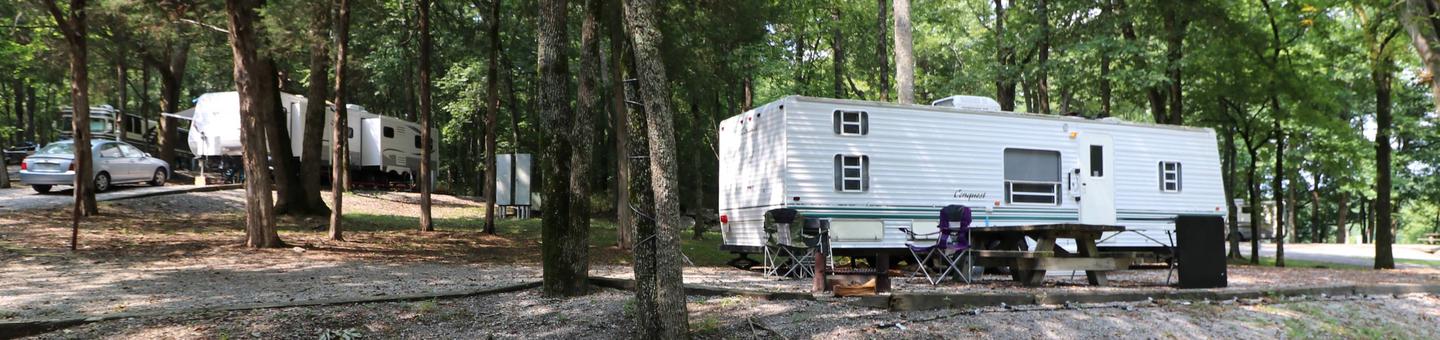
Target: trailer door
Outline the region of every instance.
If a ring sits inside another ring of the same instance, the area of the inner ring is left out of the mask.
[[[1116,224],[1114,180],[1115,170],[1113,166],[1113,138],[1108,135],[1093,133],[1081,133],[1079,140],[1079,175],[1080,181],[1079,222],[1087,224]]]

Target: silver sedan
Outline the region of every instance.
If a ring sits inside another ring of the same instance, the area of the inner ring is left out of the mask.
[[[168,164],[160,159],[155,158],[127,143],[107,140],[91,140],[91,148],[93,160],[92,174],[96,191],[103,192],[117,184],[149,184],[155,186],[163,186],[170,174]],[[54,185],[73,185],[76,166],[73,161],[75,144],[71,141],[60,141],[46,145],[21,162],[20,179],[22,184],[31,185],[34,190],[41,193],[48,193]]]

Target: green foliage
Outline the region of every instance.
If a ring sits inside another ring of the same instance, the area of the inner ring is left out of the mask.
[[[346,340],[359,339],[363,337],[361,332],[357,329],[353,328],[347,328],[343,329],[323,329],[317,337],[321,340]]]

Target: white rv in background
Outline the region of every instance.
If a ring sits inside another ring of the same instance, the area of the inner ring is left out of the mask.
[[[419,171],[421,153],[419,124],[371,113],[359,105],[347,105],[348,146],[353,181],[384,183],[399,182],[414,183],[413,178]],[[238,92],[205,93],[199,97],[190,119],[192,123],[188,142],[194,154],[201,157],[224,156],[241,156],[239,101]],[[303,132],[308,99],[299,95],[281,93],[281,105],[286,111],[286,122],[292,155],[299,158],[305,141]],[[330,164],[333,106],[327,103],[325,126],[320,141],[322,150],[321,159],[326,165]],[[439,135],[432,127],[431,165],[438,164],[437,152]]]
[[[779,208],[796,208],[804,217],[830,219],[830,246],[837,251],[898,250],[910,242],[902,227],[922,233],[934,232],[940,208],[959,203],[974,209],[974,227],[1058,223],[1120,224],[1128,232],[1106,235],[1100,247],[1112,249],[1159,250],[1173,243],[1174,218],[1181,213],[1224,216],[1228,205],[1224,197],[1216,137],[1211,129],[1007,112],[986,97],[950,97],[929,106],[790,96],[724,120],[719,127],[719,202],[725,250],[756,253],[765,242],[764,212]],[[1073,244],[1061,244],[1073,252]]]

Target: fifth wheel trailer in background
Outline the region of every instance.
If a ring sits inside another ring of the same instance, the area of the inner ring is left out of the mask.
[[[347,108],[347,131],[352,184],[386,186],[393,184],[415,185],[414,177],[418,175],[421,155],[419,124],[368,112],[361,106],[350,104]],[[235,160],[241,155],[239,98],[237,92],[204,93],[195,102],[188,141],[190,148],[197,157],[219,160],[219,164],[238,164]],[[298,158],[305,143],[303,132],[308,99],[302,96],[282,92],[280,102],[285,111],[285,119],[292,155]],[[325,125],[321,138],[321,160],[327,168],[331,163],[330,156],[334,106],[327,102]],[[431,150],[432,169],[438,164],[438,147]],[[432,128],[432,145],[439,146],[439,133]]]

